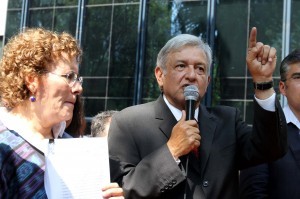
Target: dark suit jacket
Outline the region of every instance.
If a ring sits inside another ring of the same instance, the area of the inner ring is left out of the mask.
[[[300,197],[300,140],[298,132],[294,133],[292,129],[293,128],[289,123],[288,128],[288,138],[289,148],[287,154],[282,158],[278,160],[268,164],[263,164],[241,171],[241,195],[240,193],[242,199],[260,199],[264,198],[275,199],[299,199]]]
[[[200,107],[198,119],[201,137],[201,145],[199,149],[199,160],[192,155],[189,156],[188,185],[186,185],[186,177],[182,165],[177,165],[166,144],[171,134],[172,129],[177,122],[161,96],[156,101],[127,108],[114,115],[111,123],[108,140],[110,156],[112,158],[116,157],[120,160],[121,170],[117,171],[111,167],[111,173],[114,177],[113,181],[119,180],[125,192],[125,197],[129,199],[142,198],[158,198],[171,199],[182,198],[186,188],[187,198],[233,199],[238,197],[238,169],[281,157],[285,152],[287,147],[285,118],[278,102],[276,102],[276,112],[270,112],[263,110],[255,101],[254,122],[253,134],[249,128],[241,119],[238,110],[234,108],[222,106],[209,109],[203,106]],[[182,163],[186,158],[180,157]]]

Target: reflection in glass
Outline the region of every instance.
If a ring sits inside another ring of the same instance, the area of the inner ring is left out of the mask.
[[[295,49],[300,48],[299,44],[300,38],[300,26],[299,22],[300,18],[300,0],[292,0],[291,13],[291,21],[290,28],[291,32],[290,37],[290,52],[294,50]]]
[[[76,26],[76,22],[77,14],[77,8],[65,8],[67,9],[61,8],[59,8],[54,9],[44,9],[38,10],[32,9],[30,10],[29,21],[29,26],[32,27],[41,27],[52,30],[61,32],[65,31],[68,32],[74,36],[75,36]]]
[[[8,39],[19,32],[20,28],[21,14],[21,10],[9,10],[8,8],[7,15],[6,27],[5,34],[5,43],[7,43]]]

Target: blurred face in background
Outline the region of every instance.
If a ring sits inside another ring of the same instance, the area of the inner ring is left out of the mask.
[[[294,113],[295,114],[296,113],[300,114],[300,62],[298,63],[290,64],[289,67],[290,68],[287,73],[286,75],[286,79],[284,82],[280,80],[279,87],[281,94],[282,94],[287,97],[289,106]]]

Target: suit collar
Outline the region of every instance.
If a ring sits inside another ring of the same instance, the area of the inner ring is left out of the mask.
[[[294,124],[290,123],[288,125],[288,139],[289,147],[291,150],[292,154],[296,161],[298,166],[300,167],[300,139],[299,130]]]
[[[177,122],[175,118],[170,110],[164,101],[163,98],[162,93],[156,101],[154,107],[155,105],[155,118],[162,121],[159,127],[163,134],[169,139],[173,128],[176,124]]]

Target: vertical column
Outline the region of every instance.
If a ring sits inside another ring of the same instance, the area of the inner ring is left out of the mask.
[[[23,0],[22,3],[21,19],[20,26],[20,31],[23,31],[26,26],[27,28],[28,22],[28,18],[29,4],[29,0]]]
[[[134,88],[134,92],[133,105],[140,104],[142,101],[142,93],[143,87],[142,89],[143,77],[143,71],[145,60],[146,37],[147,23],[147,15],[148,17],[147,8],[147,0],[140,0],[139,17],[138,26],[138,30],[137,47],[136,62]]]
[[[282,52],[281,59],[283,59],[289,53],[290,49],[290,32],[291,14],[291,0],[284,0],[283,5],[284,3],[283,10],[283,16],[282,35]],[[280,101],[282,106],[286,105],[287,101],[285,96],[281,95]]]

